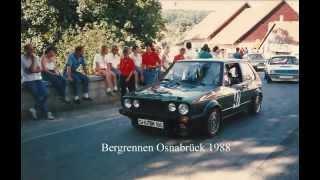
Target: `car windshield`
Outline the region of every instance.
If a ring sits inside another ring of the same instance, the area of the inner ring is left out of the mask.
[[[260,54],[249,54],[248,57],[250,60],[264,60],[264,57]]]
[[[293,56],[285,56],[281,57],[277,57],[271,58],[269,64],[272,65],[280,65],[278,64],[283,65],[287,64],[290,65],[299,65],[299,62],[297,58]]]
[[[190,62],[184,61],[186,62],[179,62],[174,64],[174,65],[169,71],[164,78],[164,80],[183,82],[192,84],[209,85],[220,85],[221,83],[221,70],[222,68],[221,63],[217,62],[196,62],[188,61]]]

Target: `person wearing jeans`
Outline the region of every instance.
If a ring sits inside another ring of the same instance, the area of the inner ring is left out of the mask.
[[[123,50],[123,58],[121,58],[119,67],[120,73],[120,79],[121,93],[121,97],[123,97],[126,93],[128,87],[129,92],[131,92],[135,91],[135,74],[134,76],[135,70],[135,65],[133,59],[129,57],[129,48],[125,47]]]
[[[85,60],[83,56],[84,52],[84,47],[82,46],[78,46],[75,48],[75,52],[69,55],[64,71],[64,76],[71,82],[72,82],[75,95],[74,100],[75,104],[80,104],[80,100],[81,88],[82,85],[83,99],[84,100],[89,101],[93,100],[89,97],[88,91],[89,93],[89,80],[86,74],[88,74],[88,73]],[[85,75],[78,71],[78,70],[81,64]]]
[[[22,82],[22,86],[29,90],[33,97],[35,101],[35,105],[34,108],[30,108],[29,110],[34,120],[38,119],[38,111],[44,113],[47,119],[51,120],[55,119],[51,112],[48,111],[47,101],[48,93],[47,87],[43,81],[42,80],[41,71],[42,71],[39,58],[38,57],[34,55],[34,49],[32,45],[31,44],[27,44],[24,48],[24,53],[21,57],[21,68]]]
[[[158,54],[152,50],[152,45],[153,44],[150,43],[146,44],[146,51],[142,56],[142,65],[143,71],[144,83],[145,85],[149,85],[157,81],[158,79],[158,69],[161,63],[161,61]]]
[[[49,81],[56,90],[62,101],[68,104],[70,103],[70,101],[66,94],[66,81],[62,75],[60,75],[60,74],[56,67],[55,50],[51,47],[50,47],[46,49],[44,54],[41,58],[42,72],[42,76],[44,80]]]

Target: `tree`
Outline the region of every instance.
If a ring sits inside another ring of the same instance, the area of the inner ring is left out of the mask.
[[[82,21],[90,22],[95,20],[105,22],[112,25],[123,31],[117,31],[117,36],[126,42],[126,38],[122,36],[124,32],[125,33],[133,35],[137,39],[141,41],[151,41],[159,38],[160,31],[164,29],[164,21],[161,15],[161,7],[160,3],[156,0],[79,0],[79,13],[81,17]]]
[[[22,0],[22,15],[21,20],[22,36],[22,42],[29,41],[33,42],[36,46],[37,50],[41,49],[47,44],[51,44],[55,45],[61,38],[61,37],[65,30],[79,28],[80,32],[83,27],[94,23],[101,24],[106,23],[113,27],[111,30],[119,40],[130,43],[134,40],[147,41],[159,39],[161,30],[164,28],[164,22],[161,16],[161,8],[160,3],[156,0]],[[103,27],[107,29],[112,27]]]

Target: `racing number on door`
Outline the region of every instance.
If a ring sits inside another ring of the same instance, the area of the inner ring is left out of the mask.
[[[237,90],[234,95],[234,99],[233,108],[236,108],[240,106],[241,92],[240,90]]]

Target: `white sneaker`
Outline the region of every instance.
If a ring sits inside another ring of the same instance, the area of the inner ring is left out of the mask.
[[[50,111],[49,113],[48,111],[47,115],[47,119],[50,120],[54,120],[55,118]]]
[[[118,91],[118,89],[116,85],[114,88],[114,91]]]
[[[111,88],[107,88],[106,92],[109,93],[111,92]]]
[[[31,114],[33,119],[36,120],[38,119],[36,109],[34,108],[30,108],[29,110]]]

